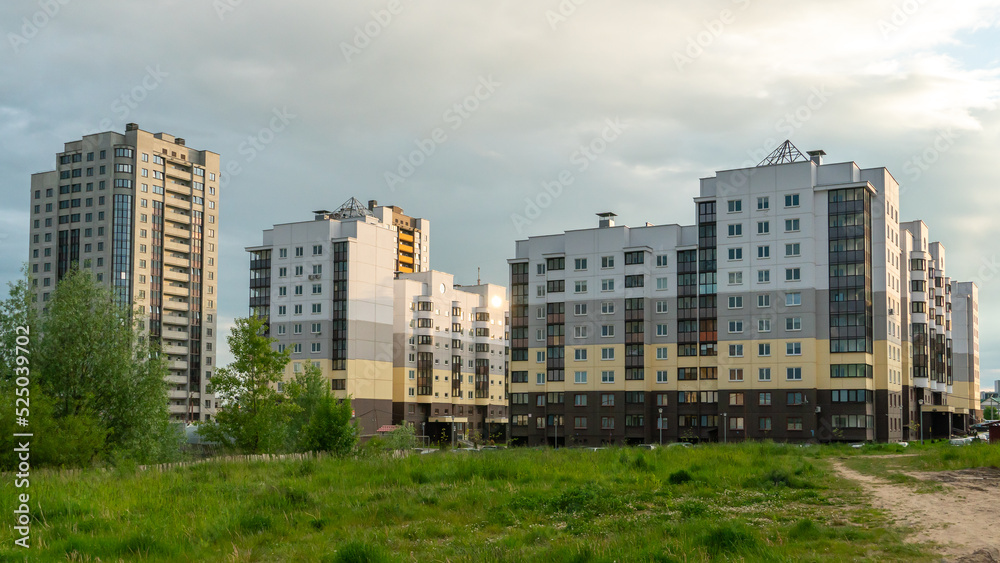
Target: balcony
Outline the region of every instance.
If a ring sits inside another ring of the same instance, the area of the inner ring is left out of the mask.
[[[164,314],[161,318],[162,323],[172,325],[187,326],[189,323],[189,318],[185,316],[181,315],[171,314]]]
[[[191,251],[190,244],[187,242],[177,242],[169,239],[164,242],[164,248],[166,251],[177,252],[186,254]]]
[[[162,350],[164,354],[172,355],[187,356],[189,352],[189,349],[187,345],[178,345],[168,341],[163,343]]]
[[[175,271],[172,269],[165,269],[163,273],[164,279],[169,280],[182,282],[186,283],[190,282],[190,276],[188,273]]]
[[[414,241],[414,237],[411,235],[407,234],[403,232],[399,232],[399,240],[407,243],[411,243],[411,245]]]
[[[185,238],[190,238],[191,234],[190,230],[173,226],[170,224],[164,224],[164,235],[171,237]]]
[[[171,221],[182,224],[190,224],[192,221],[192,216],[183,214],[168,209],[164,216],[166,221]]]
[[[165,284],[162,289],[164,294],[168,295],[172,295],[182,297],[190,297],[190,291],[188,287],[183,287]]]
[[[175,385],[184,385],[188,383],[188,379],[186,375],[169,375],[164,379],[168,384]],[[187,362],[168,362],[168,367],[171,369],[187,369]],[[184,367],[174,367],[174,364],[183,364]]]
[[[162,305],[164,310],[177,311],[181,311],[186,312],[190,311],[190,307],[189,303],[181,301],[169,300],[165,300]]]
[[[166,341],[181,341],[181,344],[172,344],[176,346],[186,345],[188,340],[190,339],[190,335],[186,329],[182,330],[173,330],[173,325],[169,325],[162,330],[161,339],[165,341],[164,344],[170,344]]]
[[[404,252],[412,254],[414,252],[414,248],[408,244],[404,243],[405,242],[400,242],[399,246],[399,250],[400,252]]]
[[[166,266],[170,267],[170,266],[179,268],[187,270],[191,265],[190,260],[186,258],[174,257],[175,256],[166,255],[164,258],[164,262]]]

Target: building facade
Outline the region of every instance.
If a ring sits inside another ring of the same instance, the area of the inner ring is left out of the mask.
[[[160,339],[167,362],[171,419],[183,421],[211,420],[217,407],[214,396],[207,391],[215,354],[219,181],[219,154],[187,147],[184,139],[164,133],[148,133],[131,122],[124,133],[102,132],[66,143],[62,152],[56,154],[56,169],[31,176],[31,217],[29,266],[40,309],[44,308],[56,284],[73,266],[92,271],[97,281],[113,289],[120,302],[133,304],[149,314],[145,322],[152,337]]]
[[[492,284],[455,286],[452,275],[434,270],[420,273],[400,274],[395,284],[394,372],[394,420],[411,422],[425,435],[437,438],[453,424],[456,433],[468,439],[477,437],[484,440],[505,441],[507,418],[507,332],[506,314],[508,307],[505,287]]]
[[[394,226],[397,230],[397,258],[396,271],[403,273],[421,272],[429,269],[430,245],[430,222],[425,219],[412,217],[404,214],[401,208],[394,206],[379,206],[376,200],[369,200],[368,207],[372,214],[383,223]]]
[[[921,341],[936,363],[923,374],[920,354],[909,363],[912,324],[923,325],[924,317],[909,317],[913,272],[899,217],[899,186],[885,168],[862,169],[854,163],[823,164],[823,151],[813,151],[808,159],[787,142],[757,167],[723,171],[701,181],[694,225],[615,226],[612,213],[601,214],[599,227],[518,241],[511,270],[511,438],[522,443],[587,444],[693,440],[908,440],[920,394],[931,413],[936,406],[951,411],[946,415],[928,414],[942,434],[967,421],[954,416],[970,406],[955,406],[950,381],[950,334]],[[951,281],[934,271],[933,279],[941,278],[943,296]]]
[[[455,286],[450,274],[429,270],[429,220],[403,218],[396,207],[364,206],[353,197],[336,211],[317,210],[312,221],[274,225],[263,233],[263,244],[245,249],[250,253],[250,310],[267,322],[277,350],[291,350],[291,360],[284,377],[289,380],[311,363],[319,368],[337,398],[350,396],[362,434],[373,435],[380,427],[406,420],[436,439],[442,430],[450,435],[451,429],[470,437],[477,431],[488,433],[506,417],[505,287],[486,284],[466,287]],[[401,239],[412,249],[413,262],[401,261]]]

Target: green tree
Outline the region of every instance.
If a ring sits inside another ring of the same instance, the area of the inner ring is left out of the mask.
[[[111,291],[97,284],[89,272],[73,269],[57,285],[42,320],[41,339],[36,335],[36,359],[37,379],[43,393],[52,399],[52,417],[67,429],[70,424],[93,429],[102,428],[106,434],[103,453],[109,457],[124,457],[140,462],[160,461],[176,457],[179,449],[178,433],[169,423],[165,377],[167,370],[156,346],[145,335],[140,326],[141,312],[116,302]],[[99,431],[90,443],[98,443]]]
[[[329,395],[328,384],[322,375],[321,369],[307,362],[303,371],[295,375],[293,380],[285,385],[285,394],[298,408],[291,416],[288,426],[288,449],[295,451],[305,451],[304,436],[303,431],[325,397]]]
[[[16,282],[8,283],[9,293],[8,298],[0,302],[0,371],[0,378],[7,379],[15,377],[15,368],[19,367],[16,362],[18,336],[27,336],[27,346],[20,346],[28,350],[26,356],[31,363],[28,367],[30,372],[34,371],[33,366],[35,359],[33,351],[37,349],[36,344],[41,335],[41,326],[36,309],[32,301],[32,293],[30,289],[30,279],[25,268],[24,277]],[[20,342],[25,343],[23,337]],[[28,334],[24,334],[26,328]]]
[[[1000,418],[1000,414],[997,407],[988,406],[983,408],[984,420],[996,420]]]
[[[359,432],[357,425],[352,422],[352,410],[350,398],[342,400],[336,399],[328,393],[319,403],[303,432],[303,445],[305,451],[329,452],[338,455],[345,455],[352,452],[358,440]]]
[[[207,439],[248,454],[278,452],[285,445],[289,420],[298,407],[276,391],[276,384],[281,380],[290,355],[289,351],[278,352],[271,347],[276,340],[263,335],[264,321],[255,316],[238,319],[228,341],[234,362],[218,370],[212,380],[213,391],[223,402],[213,424],[202,424],[198,432]]]
[[[383,439],[386,449],[393,450],[409,450],[416,446],[415,426],[405,421],[393,430],[385,434]]]

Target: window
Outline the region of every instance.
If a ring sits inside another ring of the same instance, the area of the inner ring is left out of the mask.
[[[296,257],[300,257],[304,256],[304,247],[296,247],[295,250],[295,255]]]
[[[656,266],[659,267],[666,267],[668,264],[668,255],[657,255],[656,258]]]
[[[606,269],[614,267],[614,256],[601,256],[602,268]]]
[[[760,392],[758,396],[758,402],[759,406],[770,406],[772,403],[772,396],[771,392]]]
[[[320,284],[313,284],[312,287],[312,294],[314,295],[321,294],[322,292],[322,285]]]
[[[787,342],[786,345],[786,356],[797,356],[802,354],[800,342]]]
[[[301,343],[297,343],[293,345],[293,353],[301,353],[302,351],[302,345]]]
[[[758,308],[766,308],[770,307],[770,294],[762,294],[757,296],[757,304]]]
[[[602,279],[601,282],[602,286],[601,287],[602,291],[614,291],[614,279]]]
[[[770,254],[770,247],[765,245],[766,246],[757,246],[757,257],[760,259],[764,259],[769,258]]]
[[[587,293],[587,281],[583,280],[584,281],[574,281],[574,289],[575,293]]]
[[[580,393],[582,394],[574,394],[574,406],[580,407],[584,407],[588,405],[588,395]],[[584,374],[584,380],[585,378],[585,372]]]
[[[601,407],[613,407],[615,404],[615,398],[614,394],[610,393],[601,394]]]
[[[574,304],[574,315],[581,316],[587,314],[587,306],[586,302],[581,304]]]
[[[656,337],[663,337],[668,336],[668,324],[656,324]]]
[[[728,224],[728,236],[733,237],[737,237],[742,236],[742,223],[736,223],[734,224]]]
[[[729,285],[741,285],[743,282],[742,272],[736,271],[738,272],[729,272],[728,275]]]
[[[758,221],[757,224],[757,230],[758,234],[769,234],[769,221]]]
[[[536,373],[536,384],[540,385],[544,385],[546,382],[546,377],[545,373]]]
[[[544,263],[540,263],[536,264],[536,272],[539,276],[544,274],[546,270],[545,269],[546,267]]]
[[[312,252],[314,256],[318,255],[322,255],[323,247],[322,245],[313,245],[313,247]]]
[[[790,293],[785,293],[785,306],[797,306],[801,305],[801,293],[797,292]]]
[[[293,310],[294,314],[299,315],[301,315],[303,311],[303,307],[300,303],[299,305],[294,305],[294,309]]]
[[[728,260],[733,261],[738,261],[743,259],[743,248],[728,248]]]
[[[545,361],[545,351],[536,351],[536,363],[541,363]]]
[[[603,430],[610,430],[615,428],[615,422],[614,417],[610,417],[604,416],[602,419],[602,424],[601,426]]]
[[[536,296],[539,297],[544,297],[546,293],[546,286],[544,285],[540,285],[536,286]]]
[[[743,357],[743,344],[730,344],[729,347],[729,357]]]
[[[730,200],[727,202],[728,212],[731,213],[737,213],[742,211],[742,200]]]
[[[317,342],[313,342],[312,344],[311,342],[311,352],[316,353],[320,352],[321,350],[321,343]]]
[[[729,381],[734,382],[740,382],[744,381],[743,370],[742,368],[731,368],[729,371]],[[742,404],[742,395],[740,392],[741,400],[740,404]],[[732,397],[732,393],[730,396]]]
[[[602,314],[613,314],[615,311],[615,307],[613,302],[602,302],[601,309]]]
[[[729,296],[728,299],[728,309],[739,309],[743,308],[743,296]]]
[[[769,197],[765,196],[766,197],[757,197],[757,210],[764,210],[769,209]]]
[[[587,325],[579,325],[574,327],[574,338],[587,338]]]
[[[625,253],[625,265],[635,265],[644,263],[644,251],[632,251]]]
[[[785,256],[800,256],[800,243],[785,244]]]
[[[320,334],[321,332],[321,323],[312,323],[311,328],[311,332],[314,334]]]
[[[657,277],[656,280],[656,290],[669,290],[669,278],[665,277]]]
[[[575,361],[583,361],[587,360],[587,348],[579,348],[574,350],[574,357]]]
[[[785,268],[785,281],[800,281],[801,277],[801,269],[796,267],[797,268]]]
[[[803,430],[802,423],[802,417],[789,417],[787,420],[787,430],[791,431],[792,430]]]
[[[785,232],[796,232],[800,230],[800,219],[785,219]]]
[[[690,381],[697,380],[697,368],[678,368],[678,375],[677,379],[680,381]]]
[[[771,381],[771,368],[758,368],[758,380],[762,382],[767,382]]]
[[[801,330],[801,317],[790,317],[785,319],[786,331],[797,331]]]
[[[800,203],[800,197],[798,193],[794,194],[788,194],[784,196],[784,207],[798,207]]]
[[[667,301],[663,300],[658,300],[660,301],[656,301],[656,306],[655,310],[657,314],[662,314],[668,312],[668,305]]]
[[[577,258],[574,262],[575,270],[587,270],[588,263],[587,262],[587,258]]]
[[[615,352],[614,348],[607,347],[609,348],[602,348],[602,360],[615,360]]]
[[[625,287],[628,288],[640,287],[644,287],[644,275],[626,275],[625,278]]]
[[[615,325],[601,325],[601,337],[615,337]]]
[[[757,274],[758,276],[758,283],[765,284],[770,282],[770,270],[766,269],[758,270]]]
[[[802,378],[802,367],[787,367],[786,370],[786,379],[790,381],[800,381]]]
[[[658,370],[656,373],[656,383],[668,383],[668,370]]]
[[[743,320],[732,320],[734,321],[729,321],[728,325],[728,329],[729,333],[743,333]]]
[[[766,357],[771,355],[771,347],[770,343],[758,343],[758,356]]]
[[[547,270],[553,271],[564,270],[565,268],[565,257],[547,258],[546,264]]]
[[[577,384],[587,384],[587,371],[575,371],[574,376],[574,382]],[[584,407],[586,403],[585,395],[583,395],[584,399]],[[582,395],[580,395],[577,395],[578,398]],[[577,404],[578,407],[582,405]]]

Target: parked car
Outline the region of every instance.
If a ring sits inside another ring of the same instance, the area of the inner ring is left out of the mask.
[[[675,442],[677,443],[672,443],[667,446],[668,447],[685,447],[685,448],[694,446],[693,445],[693,444],[689,442]]]

